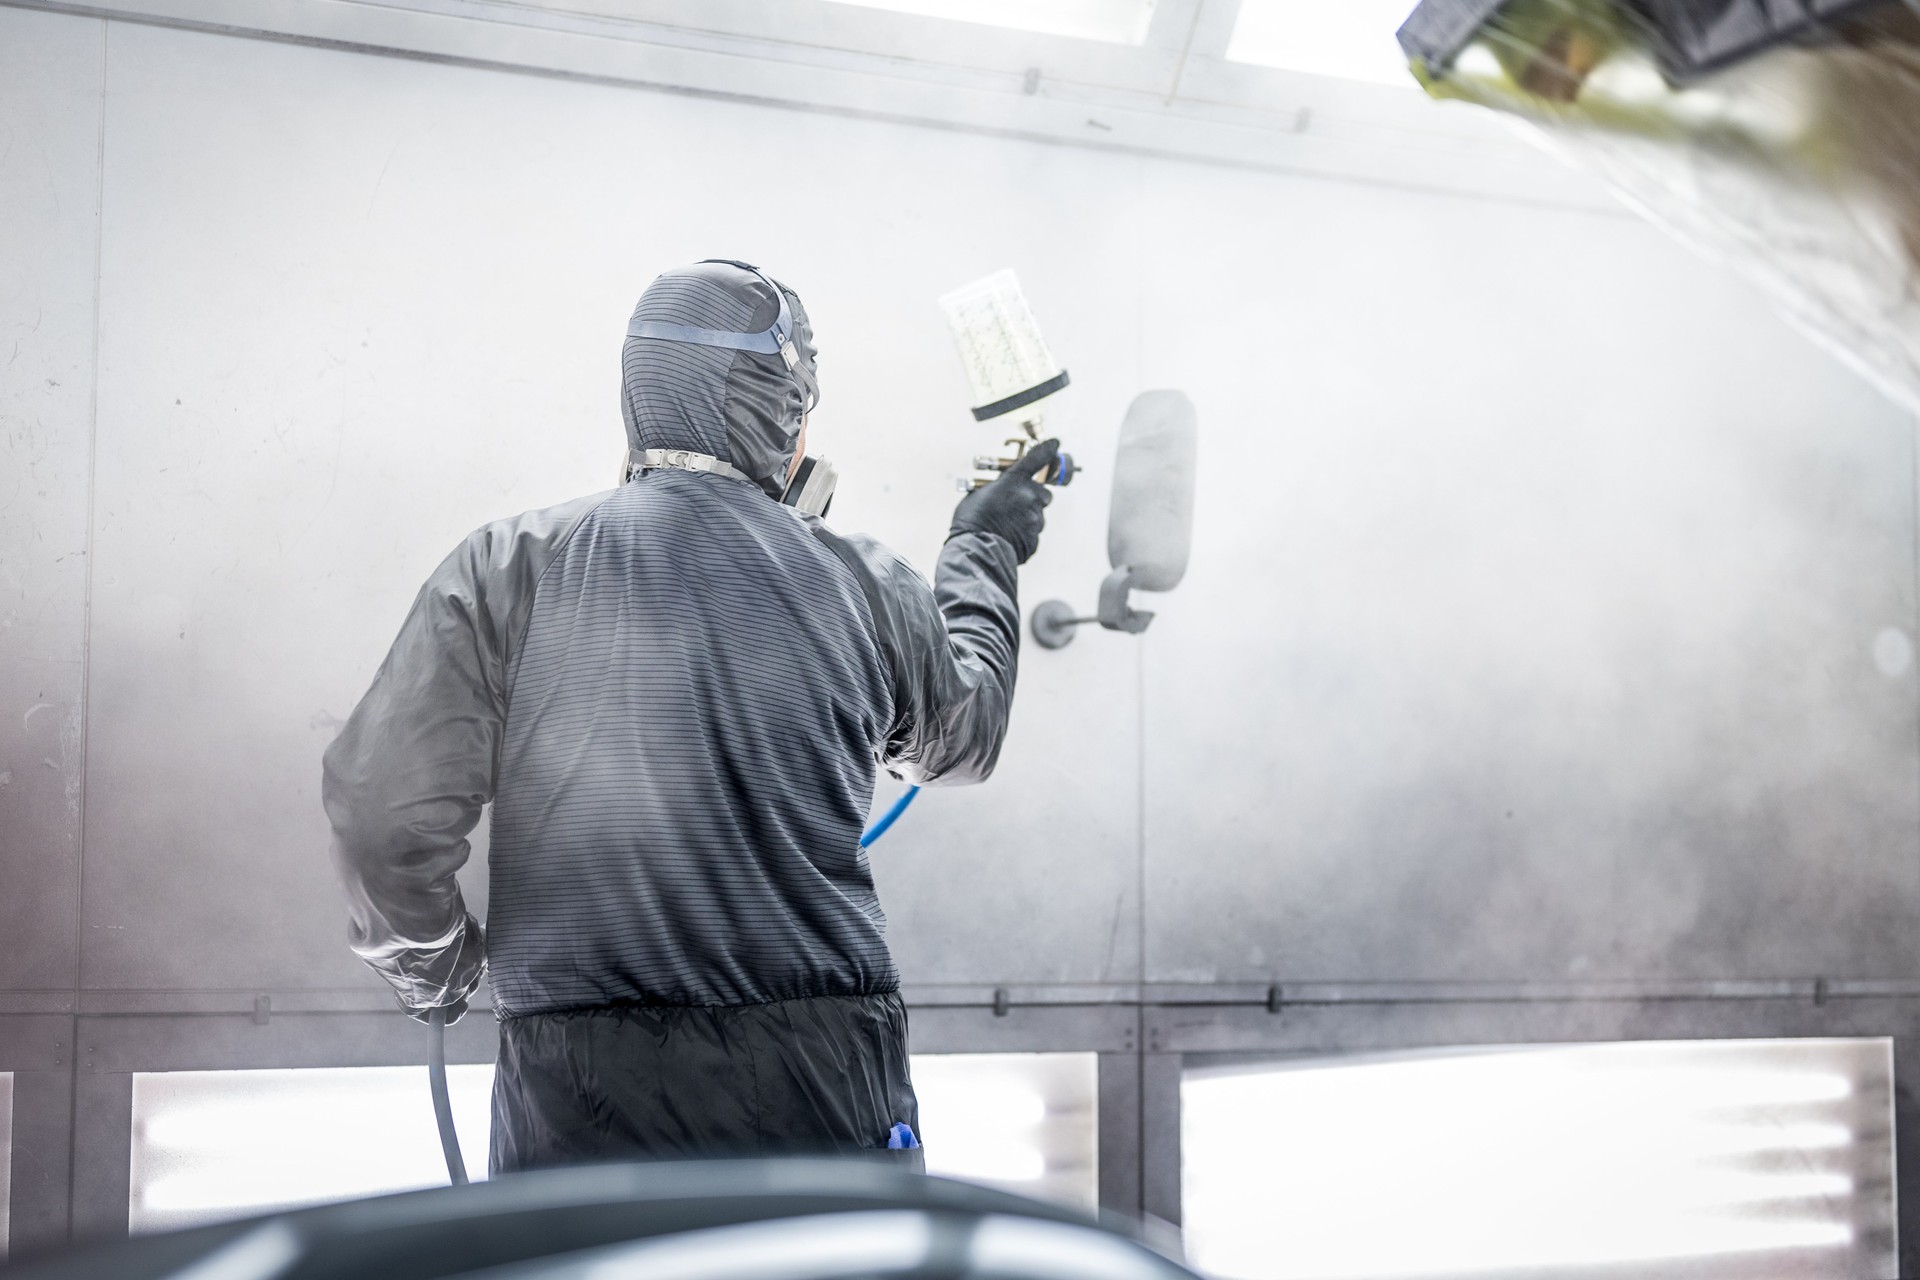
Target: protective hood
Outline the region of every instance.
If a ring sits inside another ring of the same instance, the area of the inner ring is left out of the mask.
[[[711,455],[731,464],[776,499],[783,494],[806,404],[798,379],[779,355],[649,338],[627,337],[623,350],[623,410],[630,449],[681,449]],[[731,263],[707,262],[669,271],[656,279],[641,296],[632,319],[742,334],[766,331],[780,314],[779,299],[760,277]],[[792,342],[809,377],[818,365],[810,324],[798,295],[779,284],[792,315]]]

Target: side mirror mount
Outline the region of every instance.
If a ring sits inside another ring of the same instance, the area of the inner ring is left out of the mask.
[[[1184,578],[1190,556],[1197,459],[1197,416],[1191,401],[1179,390],[1142,392],[1129,408],[1117,447],[1108,536],[1110,571],[1100,587],[1098,611],[1091,617],[1080,617],[1063,601],[1046,601],[1035,608],[1031,621],[1032,635],[1043,648],[1057,649],[1070,643],[1078,626],[1097,621],[1104,629],[1130,634],[1144,633],[1155,614],[1131,607],[1133,590],[1170,591]]]
[[[1099,592],[1096,617],[1102,628],[1132,634],[1139,634],[1145,631],[1155,615],[1132,607],[1131,592],[1136,585],[1134,568],[1122,566],[1112,570],[1102,582]]]

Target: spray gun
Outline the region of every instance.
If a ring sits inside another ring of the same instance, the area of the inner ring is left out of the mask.
[[[960,488],[970,491],[991,483],[997,474],[1007,471],[1023,457],[1026,451],[1039,438],[1036,433],[1021,437],[1010,437],[1003,443],[1013,451],[1010,456],[976,455],[972,464],[975,473],[961,482]],[[1034,477],[1038,482],[1058,487],[1067,486],[1081,469],[1071,455],[1063,452],[1056,456],[1056,460],[1047,471]]]
[[[980,488],[1017,463],[1041,437],[1042,403],[1069,385],[1070,378],[1048,350],[1013,270],[1003,270],[943,295],[938,301],[947,318],[974,395],[973,419],[1014,429],[1002,442],[1009,454],[975,456],[972,476],[959,481],[963,491]],[[1064,450],[1053,467],[1035,479],[1052,486],[1066,486],[1081,469]]]
[[[938,300],[952,331],[976,401],[971,413],[976,421],[1016,425],[1018,432],[1002,441],[1010,456],[980,455],[973,460],[973,475],[958,482],[964,492],[981,488],[1015,465],[1040,438],[1041,402],[1069,385],[1069,377],[1048,350],[1012,270],[1003,270],[945,294]],[[884,815],[867,828],[859,843],[863,852],[884,835],[912,803],[921,789],[916,786],[905,791]],[[1080,469],[1070,455],[1062,451],[1048,471],[1035,477],[1040,483],[1065,487]]]

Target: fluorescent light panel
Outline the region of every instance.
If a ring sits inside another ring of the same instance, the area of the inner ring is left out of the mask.
[[[285,1208],[439,1185],[447,1180],[424,1067],[159,1073],[134,1076],[130,1222],[136,1232],[188,1226]],[[998,1054],[990,1055],[917,1055],[912,1059],[930,1170],[1091,1208],[1096,1202],[1093,1124],[1096,1059],[1093,1054]],[[486,1177],[493,1067],[457,1064],[448,1070],[457,1130],[471,1177]]]
[[[1243,0],[1227,53],[1228,60],[1296,71],[1406,87],[1416,87],[1395,37],[1398,29],[1415,6],[1412,0]]]
[[[1687,1261],[1689,1276],[1891,1275],[1893,1266],[1891,1049],[1887,1040],[1795,1040],[1581,1045],[1195,1070],[1182,1082],[1184,1212],[1189,1253],[1203,1272],[1233,1280],[1435,1276],[1512,1271],[1570,1278],[1624,1265]]]
[[[1143,44],[1151,18],[1154,0],[835,0],[845,4],[1047,34],[1132,45]]]
[[[139,1074],[134,1077],[130,1223],[136,1232],[191,1225],[277,1209],[445,1184],[446,1174],[424,1066]],[[455,1064],[449,1067],[449,1089],[456,1125],[470,1177],[485,1178],[492,1067]]]
[[[914,1055],[911,1068],[919,1101],[928,1172],[982,1183],[1090,1209],[1097,1203],[1094,1121],[1097,1057],[1091,1053]]]

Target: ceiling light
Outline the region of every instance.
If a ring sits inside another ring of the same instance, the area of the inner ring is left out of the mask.
[[[1228,60],[1295,71],[1409,87],[1416,87],[1395,35],[1415,4],[1408,0],[1243,0],[1227,53]]]
[[[1039,33],[1134,45],[1144,42],[1154,0],[835,0],[840,3]]]

